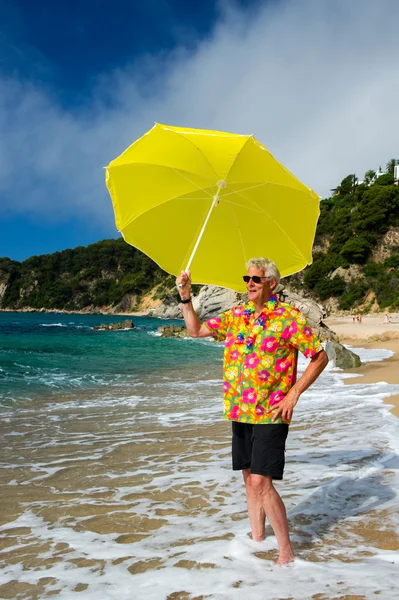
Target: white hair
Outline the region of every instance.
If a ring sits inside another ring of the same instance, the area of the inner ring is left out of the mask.
[[[276,282],[276,288],[279,284],[281,276],[276,264],[268,259],[264,258],[252,258],[246,263],[247,270],[252,267],[263,271],[266,277],[273,278]]]

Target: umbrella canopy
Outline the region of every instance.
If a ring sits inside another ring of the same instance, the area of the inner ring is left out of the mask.
[[[240,291],[247,290],[242,278],[247,260],[253,257],[267,257],[276,263],[283,277],[296,272],[312,262],[312,247],[319,211],[319,196],[302,183],[271,155],[269,151],[252,136],[155,124],[153,128],[110,163],[106,169],[106,183],[113,202],[117,228],[128,243],[138,248],[151,258],[164,270],[176,276],[184,269],[191,268],[193,282],[218,285]]]

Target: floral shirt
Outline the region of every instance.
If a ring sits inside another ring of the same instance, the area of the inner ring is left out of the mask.
[[[255,424],[268,424],[272,422],[273,414],[266,414],[273,406],[282,400],[296,381],[298,350],[308,359],[323,350],[321,343],[308,324],[304,315],[297,309],[285,303],[278,301],[277,296],[272,296],[257,319],[254,319],[255,308],[252,302],[241,306],[237,306],[205,322],[215,340],[225,342],[224,359],[224,419]],[[279,414],[275,423],[284,422]]]

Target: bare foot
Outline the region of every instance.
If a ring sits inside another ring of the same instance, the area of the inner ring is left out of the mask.
[[[257,536],[251,533],[248,533],[248,537],[254,541],[259,542],[261,542],[265,540],[266,539],[266,535],[265,534],[261,534]]]
[[[276,562],[277,565],[283,565],[288,564],[294,561],[295,559],[294,555],[291,553],[289,554],[281,554]]]

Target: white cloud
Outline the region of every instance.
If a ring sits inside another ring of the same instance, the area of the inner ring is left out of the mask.
[[[69,112],[60,106],[41,85],[11,79],[0,79],[0,130],[0,211],[56,221],[76,215],[105,227],[113,228],[110,200],[105,189],[103,167],[137,137],[151,127],[154,121],[254,134],[282,162],[308,185],[324,196],[350,171],[362,177],[365,171],[399,155],[398,117],[399,95],[397,24],[399,20],[399,3],[395,0],[383,0],[377,4],[369,0],[301,0],[284,0],[274,4],[267,2],[256,11],[245,13],[225,2],[212,36],[198,44],[195,51],[180,50],[158,56],[148,56],[126,70],[104,74],[96,82],[91,101],[83,108]]]

